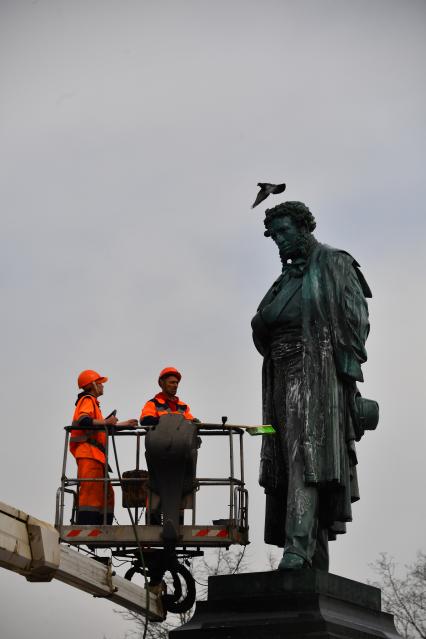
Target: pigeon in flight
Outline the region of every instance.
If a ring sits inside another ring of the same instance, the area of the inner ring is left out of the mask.
[[[251,208],[254,208],[264,200],[271,194],[278,194],[283,192],[286,188],[286,184],[281,184],[277,185],[268,183],[258,183],[260,190],[257,195],[256,199]]]

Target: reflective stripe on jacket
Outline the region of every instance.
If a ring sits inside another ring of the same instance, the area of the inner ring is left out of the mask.
[[[106,460],[105,454],[106,436],[105,431],[83,430],[76,428],[71,431],[70,444],[70,451],[76,459],[82,458],[93,459],[105,464]],[[76,403],[76,407],[74,412],[72,425],[78,426],[78,422],[87,416],[93,419],[100,420],[104,419],[97,400],[91,395],[86,394],[79,397]]]
[[[189,406],[180,401],[178,397],[175,397],[174,400],[170,400],[164,393],[158,393],[155,397],[148,401],[143,407],[140,418],[142,420],[146,417],[151,417],[158,418],[163,415],[176,413],[181,414],[185,417],[186,420],[192,421],[194,418],[191,413]]]

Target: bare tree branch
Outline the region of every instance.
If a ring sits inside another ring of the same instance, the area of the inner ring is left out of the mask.
[[[282,554],[282,550],[280,554],[280,552],[270,548],[268,548],[266,555],[266,559],[268,568],[271,570],[276,570]]]
[[[381,579],[373,584],[382,589],[382,601],[384,610],[394,615],[397,628],[405,639],[426,639],[426,553],[419,551],[415,563],[405,566],[406,574],[400,578],[396,576],[396,565],[394,559],[385,553],[381,554],[372,567]]]
[[[248,566],[248,561],[245,555],[245,548],[237,550],[233,549],[228,551],[222,548],[218,548],[209,553],[200,560],[191,562],[191,571],[197,584],[197,600],[203,600],[207,598],[207,584],[209,576],[213,576],[231,574],[236,574],[245,570]],[[170,631],[179,627],[188,621],[192,617],[194,609],[182,614],[168,614],[167,619],[162,623],[149,623],[146,635],[146,639],[168,639]],[[126,635],[126,639],[142,639],[145,626],[145,617],[131,611],[115,610],[125,620],[134,622],[135,628],[129,631]]]

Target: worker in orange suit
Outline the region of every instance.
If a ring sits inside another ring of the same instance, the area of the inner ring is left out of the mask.
[[[161,388],[161,392],[155,395],[155,397],[146,402],[142,410],[139,423],[143,426],[154,425],[158,423],[160,416],[168,414],[182,414],[185,419],[189,421],[200,421],[193,417],[190,411],[190,407],[179,399],[176,394],[182,375],[175,367],[166,367],[160,372],[158,382]]]
[[[176,394],[182,377],[180,372],[174,367],[166,367],[159,373],[158,383],[161,388],[161,392],[157,394],[153,398],[146,402],[142,410],[139,423],[143,426],[149,426],[158,424],[159,419],[162,415],[173,414],[181,414],[186,420],[200,423],[200,419],[194,418],[190,411],[190,407],[179,399]],[[161,504],[155,509],[151,510],[150,517],[150,523],[154,525],[161,525]],[[183,509],[181,512],[181,523],[183,523]]]
[[[105,448],[107,436],[105,430],[90,430],[94,426],[114,426],[118,428],[137,427],[137,419],[131,419],[120,423],[114,413],[104,419],[97,399],[103,394],[103,385],[109,379],[92,370],[83,370],[78,377],[78,387],[82,390],[77,397],[72,425],[76,427],[71,431],[70,444],[70,450],[76,459],[78,467],[78,479],[101,479],[105,477],[105,469],[106,461]],[[104,482],[98,481],[94,482],[82,481],[79,486],[77,524],[100,525],[104,524],[105,495]],[[107,525],[111,525],[113,520],[114,506],[114,490],[108,481],[107,488],[107,514],[106,521]]]

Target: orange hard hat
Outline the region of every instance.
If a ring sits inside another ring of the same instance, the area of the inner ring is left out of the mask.
[[[78,388],[84,388],[93,382],[99,382],[104,383],[109,380],[107,377],[103,377],[97,372],[93,370],[84,370],[79,374],[78,379]]]
[[[179,382],[181,379],[181,374],[176,368],[172,367],[166,367],[160,372],[158,381],[160,384],[160,380],[165,377],[170,376],[172,375],[177,377]]]

